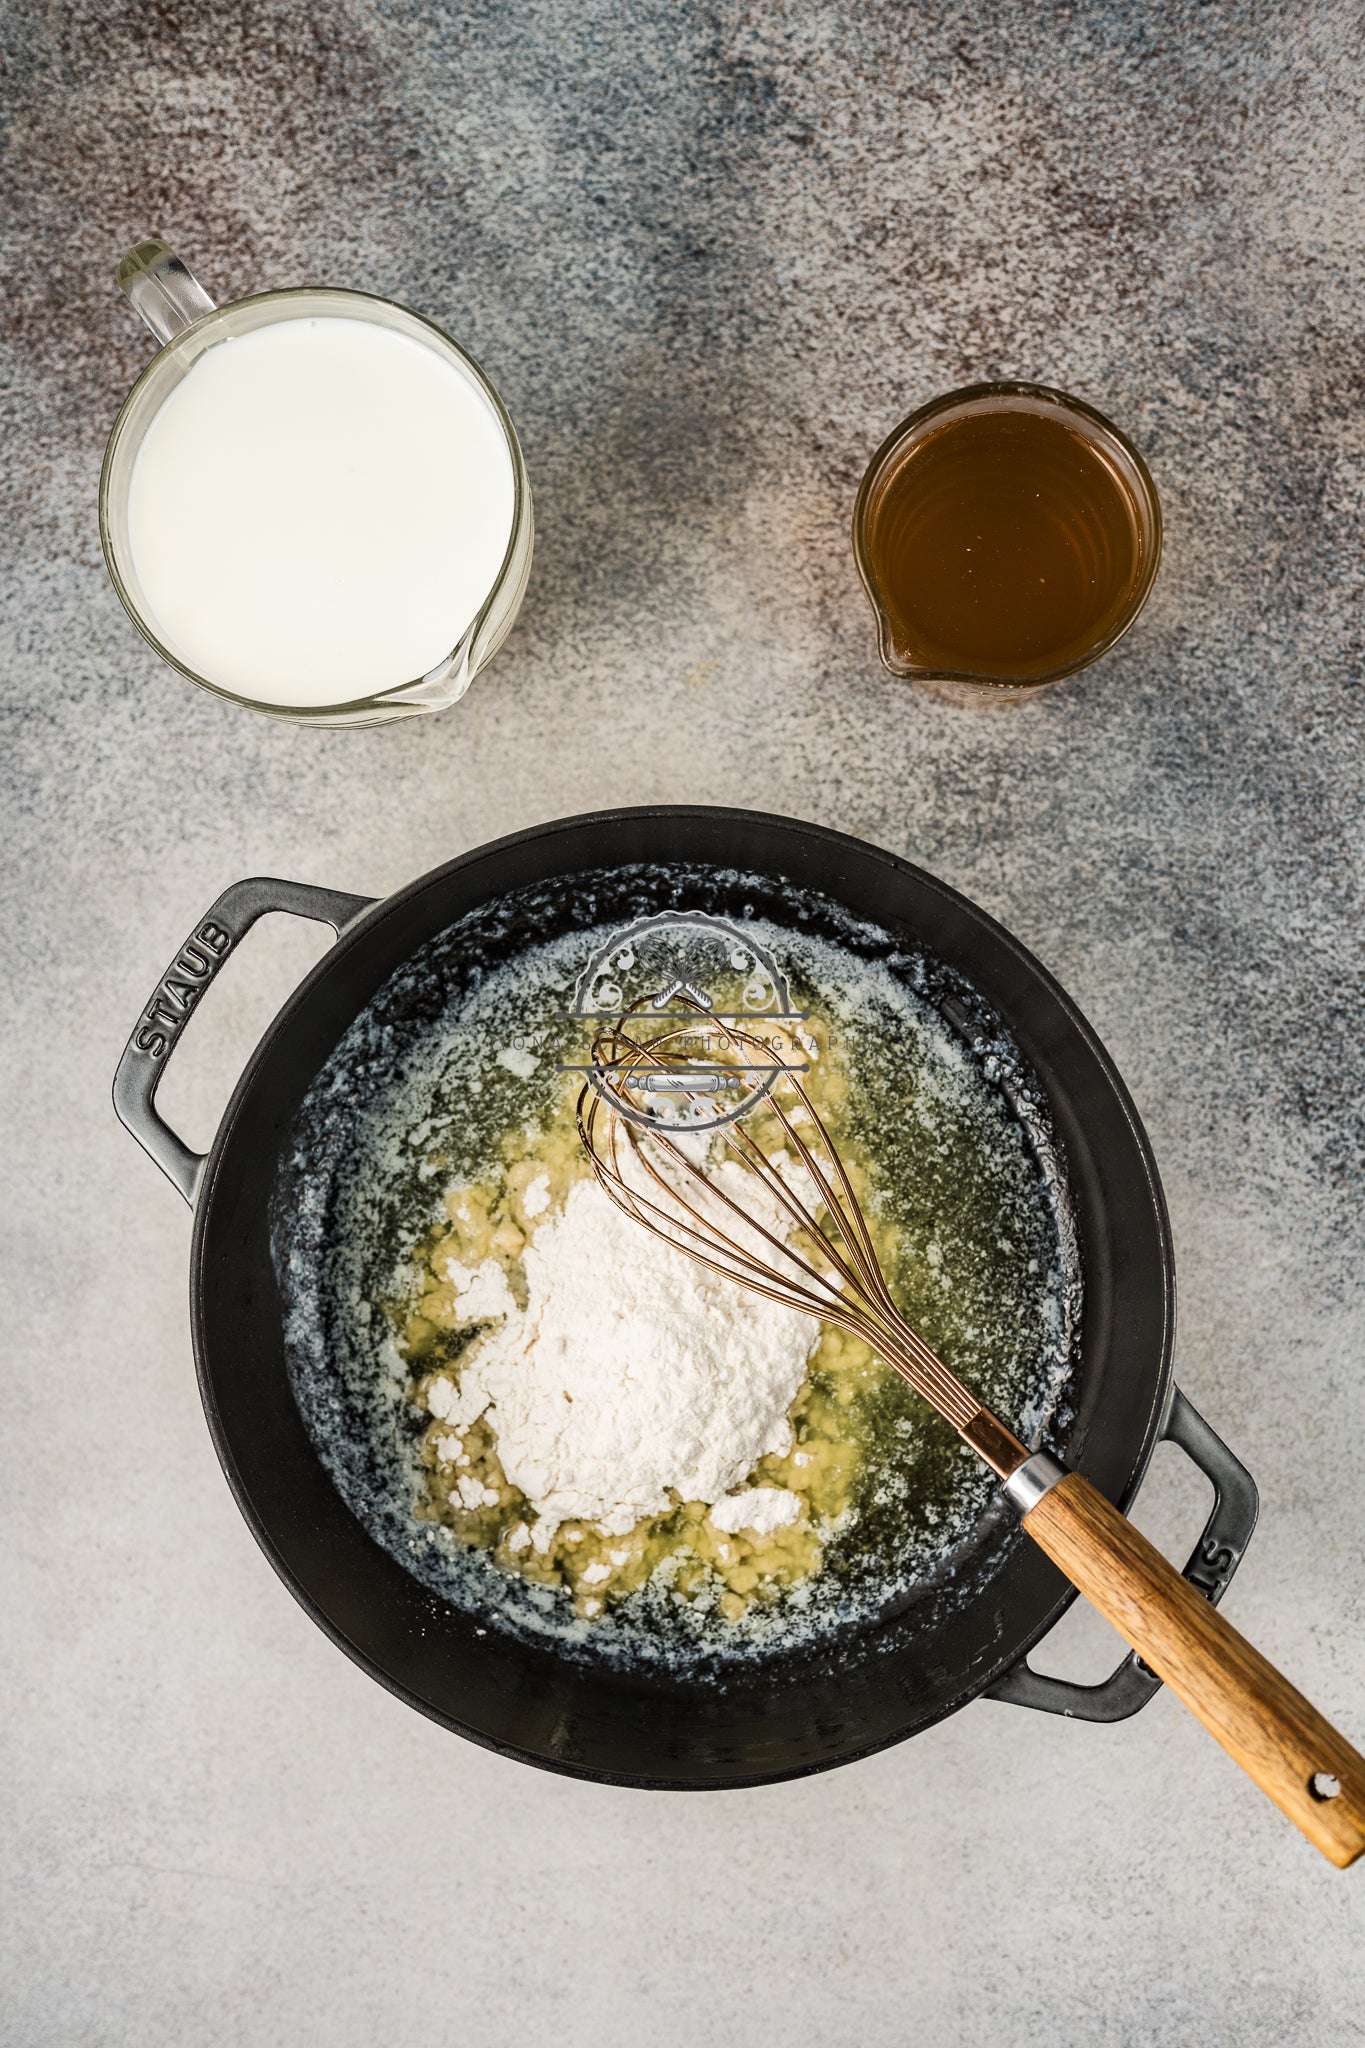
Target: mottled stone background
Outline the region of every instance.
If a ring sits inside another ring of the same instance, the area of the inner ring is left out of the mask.
[[[6,2043],[665,2044],[665,2048],[936,2044],[1339,2044],[1365,2039],[1361,1883],[1322,1864],[1165,1695],[1127,1727],[1087,1728],[984,1703],[876,1761],[790,1787],[695,1799],[601,1791],[483,1755],[404,1710],[332,1650],[279,1586],[230,1504],[196,1403],[184,1306],[188,1215],[112,1120],[107,1088],[122,1041],[168,952],[227,881],[262,870],[377,893],[488,837],[580,808],[667,798],[746,804],[841,825],[924,863],[1005,920],[1069,986],[1111,1047],[1149,1125],[1170,1197],[1183,1288],[1179,1378],[1260,1479],[1264,1520],[1228,1610],[1358,1740],[1365,1736],[1360,1070],[1365,317],[1361,15],[1344,0],[1295,5],[670,5],[650,0],[540,0],[528,5],[17,5],[8,12],[4,458],[5,1130],[3,1847],[9,1882],[0,2025]],[[522,624],[463,706],[392,730],[321,735],[239,715],[160,669],[126,624],[101,569],[94,504],[102,440],[149,344],[111,283],[122,248],[149,230],[168,236],[219,298],[310,279],[390,293],[447,325],[487,363],[522,430],[541,536]],[[998,374],[1045,377],[1110,410],[1148,455],[1167,507],[1167,560],[1141,626],[1100,670],[1022,711],[963,714],[882,677],[846,538],[851,496],[868,452],[901,413],[943,387]],[[249,1045],[319,941],[272,922],[193,1025],[164,1098],[190,1136],[205,1138]],[[1173,1453],[1155,1467],[1141,1518],[1183,1549],[1203,1496]],[[1098,1677],[1115,1640],[1077,1614],[1046,1652],[1053,1668]]]

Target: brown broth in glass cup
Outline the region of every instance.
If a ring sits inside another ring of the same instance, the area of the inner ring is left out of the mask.
[[[994,382],[951,393],[912,413],[882,444],[862,481],[854,517],[854,555],[878,620],[881,657],[891,674],[916,680],[955,702],[977,704],[1015,701],[1077,672],[1112,647],[1138,616],[1156,573],[1161,547],[1160,502],[1146,465],[1126,437],[1096,410],[1045,386]]]

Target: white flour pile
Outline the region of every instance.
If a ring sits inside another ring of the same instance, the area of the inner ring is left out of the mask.
[[[530,1541],[544,1553],[561,1521],[582,1519],[616,1536],[680,1500],[714,1504],[713,1521],[724,1530],[768,1532],[798,1519],[803,1504],[785,1487],[756,1487],[733,1493],[763,1455],[792,1447],[787,1412],[803,1381],[819,1330],[813,1320],[706,1270],[623,1214],[594,1180],[574,1183],[562,1211],[541,1223],[523,1253],[528,1305],[519,1309],[495,1260],[471,1269],[448,1262],[464,1322],[494,1322],[460,1362],[458,1379],[440,1375],[427,1389],[429,1411],[454,1432],[437,1446],[443,1460],[460,1463],[459,1435],[482,1417],[493,1431],[504,1473],[533,1507]]]

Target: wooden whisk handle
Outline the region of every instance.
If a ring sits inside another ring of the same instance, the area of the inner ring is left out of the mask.
[[[1079,1474],[1068,1473],[1035,1499],[1022,1518],[1027,1533],[1203,1723],[1223,1747],[1327,1858],[1344,1869],[1365,1851],[1365,1760],[1091,1483]]]

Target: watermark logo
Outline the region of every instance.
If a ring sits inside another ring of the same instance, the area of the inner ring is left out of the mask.
[[[768,1094],[782,1073],[805,1073],[814,1043],[803,1029],[808,1014],[795,1006],[786,980],[771,955],[745,927],[698,912],[662,912],[623,928],[594,953],[577,982],[573,1007],[564,1020],[579,1022],[586,1047],[621,1026],[638,1045],[656,1040],[667,1047],[670,1064],[633,1066],[628,1090],[614,1085],[610,1067],[595,1063],[590,1052],[561,1063],[561,1071],[580,1074],[615,1112],[636,1123],[663,1124],[698,1132],[717,1129],[743,1116]]]

